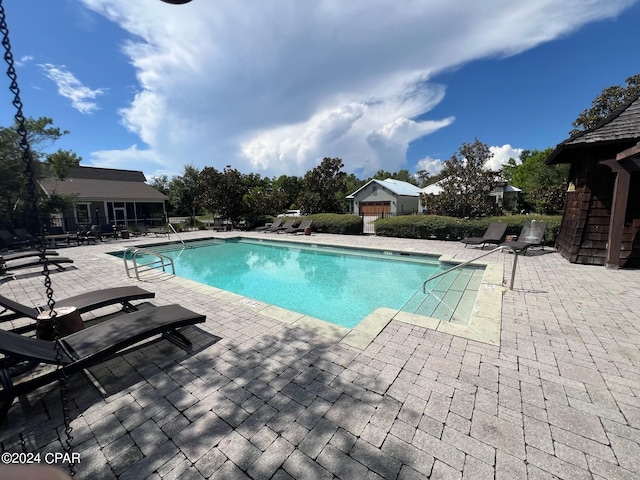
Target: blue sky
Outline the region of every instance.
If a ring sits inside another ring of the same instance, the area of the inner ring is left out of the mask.
[[[155,0],[4,0],[26,116],[51,116],[57,126],[72,132],[49,149],[71,149],[83,157],[82,165],[141,170],[147,175],[181,175],[185,164],[223,168],[229,164],[245,173],[302,175],[326,157],[342,157],[346,171],[365,179],[380,169],[389,171],[426,169],[433,173],[464,143],[478,138],[494,150],[493,169],[523,149],[543,149],[565,140],[575,118],[603,88],[617,84],[640,71],[639,0],[538,0],[534,2],[442,0],[320,0],[312,3],[289,0],[194,0],[185,6],[171,6]],[[0,117],[4,126],[11,124],[10,95],[7,91]]]

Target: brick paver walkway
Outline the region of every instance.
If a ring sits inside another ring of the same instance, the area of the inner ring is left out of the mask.
[[[70,379],[74,452],[80,453],[77,478],[164,479],[179,478],[254,479],[458,479],[580,478],[627,479],[640,478],[640,272],[570,264],[556,252],[535,252],[520,259],[514,290],[503,295],[501,344],[497,347],[392,320],[364,351],[267,317],[229,295],[207,295],[163,275],[138,282],[126,278],[121,260],[105,258],[104,252],[140,241],[117,240],[104,245],[64,248],[61,253],[74,259],[74,269],[51,275],[58,298],[105,286],[135,284],[156,292],[155,304],[178,303],[207,315],[207,323],[184,330],[195,346],[190,353],[162,339],[115,358]],[[62,452],[63,422],[57,390],[51,386],[15,402],[0,433],[2,451]],[[455,243],[382,238],[315,235],[295,237],[297,241],[370,246],[441,253],[468,260],[478,252]],[[41,276],[36,273],[0,283],[0,293],[26,303],[41,304],[45,295]],[[512,255],[496,252],[488,261],[505,263],[505,279],[509,279]]]

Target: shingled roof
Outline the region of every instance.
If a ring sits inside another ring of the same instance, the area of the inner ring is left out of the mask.
[[[585,149],[593,150],[593,154],[601,158],[615,158],[615,154],[620,151],[631,147],[640,141],[640,94],[639,93],[613,112],[605,119],[595,126],[573,136],[559,144],[546,160],[546,164],[569,163],[583,156]]]
[[[149,185],[145,183],[146,179],[142,171],[109,169],[90,167],[73,167],[63,182],[51,176],[40,181],[42,187],[47,194],[77,195],[79,201],[123,201],[160,202],[168,199],[168,197]]]

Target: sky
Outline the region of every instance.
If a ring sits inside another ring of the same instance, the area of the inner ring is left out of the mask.
[[[146,177],[182,175],[185,164],[222,170],[228,165],[244,173],[257,173],[262,176],[303,175],[327,157],[341,157],[345,171],[365,180],[379,170],[438,173],[444,161],[476,138],[490,146],[494,156],[487,166],[495,170],[522,151],[552,147],[566,139],[575,119],[603,89],[640,72],[640,0],[537,0],[532,2],[447,0],[194,0],[179,7],[154,0],[3,0],[26,117],[52,117],[54,125],[71,132],[46,150],[71,149],[83,158],[81,165],[144,171]],[[6,79],[5,108],[0,109],[0,125],[11,126],[13,109]]]

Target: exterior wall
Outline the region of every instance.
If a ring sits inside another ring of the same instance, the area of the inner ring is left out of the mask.
[[[399,214],[412,214],[418,212],[419,198],[420,197],[402,196],[397,198],[396,213]]]
[[[608,168],[598,164],[594,159],[583,162],[574,162],[571,167],[570,178],[574,180],[576,188],[574,192],[568,192],[561,226],[557,241],[557,247],[563,256],[573,263],[604,265],[606,258],[613,184],[615,177]]]
[[[606,260],[613,191],[616,175],[607,167],[599,164],[594,160],[572,164],[569,178],[575,182],[576,188],[574,192],[568,192],[561,226],[556,245],[561,254],[572,263],[604,265]],[[620,266],[637,266],[640,262],[640,172],[633,172],[631,179],[630,191],[622,239],[622,246],[620,257]]]

